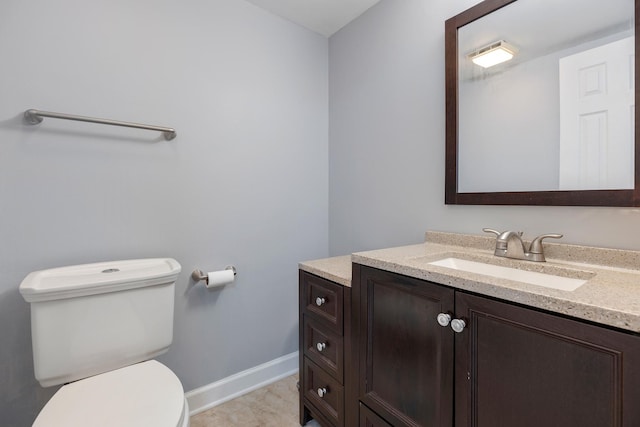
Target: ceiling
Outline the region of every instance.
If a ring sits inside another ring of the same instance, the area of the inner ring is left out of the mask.
[[[515,58],[508,64],[512,66],[556,52],[567,50],[563,55],[568,55],[570,49],[585,43],[598,41],[593,47],[628,36],[632,36],[635,27],[634,16],[634,0],[610,0],[606,2],[599,0],[538,0],[534,1],[518,1],[513,3],[460,28],[458,32],[458,49],[461,78],[465,79],[493,73],[481,70],[466,58],[467,54],[481,47],[499,40],[504,40],[519,50]],[[576,19],[576,13],[579,9],[579,19]]]
[[[329,37],[350,22],[359,16],[368,9],[381,0],[246,0],[259,7],[325,36]]]

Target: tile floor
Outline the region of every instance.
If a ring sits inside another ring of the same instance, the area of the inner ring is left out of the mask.
[[[299,404],[297,387],[298,375],[296,374],[277,382],[227,402],[194,416],[190,419],[191,427],[299,427]],[[312,427],[320,427],[313,419],[307,426]]]

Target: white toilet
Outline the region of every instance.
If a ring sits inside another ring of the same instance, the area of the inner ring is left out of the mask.
[[[189,427],[189,412],[182,385],[176,375],[163,364],[151,359],[167,351],[172,342],[175,281],[181,270],[180,264],[172,258],[159,258],[87,264],[33,272],[24,279],[19,289],[24,299],[31,304],[31,322],[35,377],[43,387],[64,384],[44,407],[33,424],[34,427],[107,427],[143,426],[164,427]]]

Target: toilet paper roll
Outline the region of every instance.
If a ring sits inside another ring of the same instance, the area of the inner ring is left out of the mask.
[[[224,269],[226,270],[215,271],[207,273],[206,288],[214,288],[226,285],[233,282],[235,277],[234,271],[231,269]]]

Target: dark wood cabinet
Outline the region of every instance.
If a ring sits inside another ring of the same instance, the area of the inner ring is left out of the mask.
[[[460,291],[440,285],[372,268],[353,264],[353,330],[357,340],[350,342],[357,356],[359,377],[355,398],[359,403],[359,423],[351,425],[367,426],[508,427],[558,426],[569,427],[639,427],[640,421],[640,336]],[[466,323],[464,329],[457,334],[450,326],[442,327],[436,319],[441,312]]]
[[[393,427],[364,405],[360,403],[359,410],[359,416],[360,422],[359,427]]]
[[[350,370],[352,357],[351,347],[344,344],[351,342],[351,288],[327,280],[301,270],[299,274],[299,303],[300,383],[300,422],[302,426],[312,418],[324,427],[351,427],[356,425],[358,415],[356,398],[346,399],[345,394],[354,395],[352,388],[355,383],[355,374]]]
[[[359,400],[393,426],[414,426],[451,427],[453,410],[453,335],[451,331],[438,325],[435,319],[439,313],[454,312],[454,293],[452,289],[427,283],[423,281],[365,267],[360,270],[359,303],[360,320],[358,335],[360,354]]]
[[[585,427],[640,427],[640,337],[562,317],[478,296],[456,292],[456,315],[466,320],[467,328],[455,337],[456,378],[456,427],[510,427],[566,426]]]

